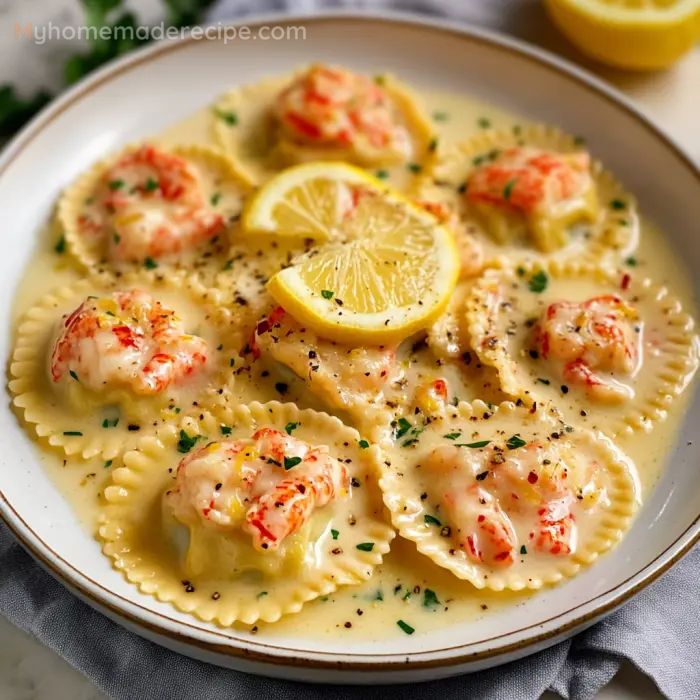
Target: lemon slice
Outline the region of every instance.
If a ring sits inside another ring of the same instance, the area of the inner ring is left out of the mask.
[[[545,0],[546,7],[554,21],[564,33],[580,50],[598,60],[618,67],[647,70],[667,67],[689,49],[700,38],[700,0]]]
[[[247,230],[314,238],[320,244],[271,278],[267,286],[269,292],[288,312],[323,336],[341,342],[377,344],[397,342],[418,330],[427,327],[443,310],[456,283],[459,269],[458,257],[452,233],[429,214],[360,169],[341,163],[313,163],[294,167],[280,173],[263,187],[249,207],[244,224]]]

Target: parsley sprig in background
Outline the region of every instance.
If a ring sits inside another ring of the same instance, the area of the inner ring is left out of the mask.
[[[111,31],[109,39],[102,39],[98,36],[90,44],[87,50],[69,57],[64,64],[64,78],[67,85],[71,85],[95,69],[116,57],[124,55],[145,42],[135,38],[126,40],[121,37],[132,33]],[[50,101],[55,96],[44,89],[26,98],[21,97],[13,84],[5,84],[0,87],[0,140],[6,140]],[[83,9],[85,25],[100,28],[136,28],[140,24],[137,16],[124,7],[124,0],[80,0]],[[179,28],[195,25],[201,22],[205,10],[212,4],[213,0],[163,0],[166,25]]]

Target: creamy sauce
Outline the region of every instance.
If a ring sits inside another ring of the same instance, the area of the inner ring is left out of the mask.
[[[295,637],[338,637],[375,639],[404,633],[396,624],[399,619],[422,632],[468,621],[475,622],[495,611],[524,602],[532,593],[491,592],[477,590],[418,553],[413,543],[397,538],[392,544],[391,551],[369,582],[360,586],[347,588],[308,604],[299,612],[272,625],[258,624],[254,629],[260,636],[273,627],[276,634],[288,634]],[[100,459],[85,461],[63,457],[58,452],[37,451],[47,472],[73,508],[83,526],[93,534],[102,492],[114,466]],[[433,118],[441,144],[459,141],[488,126],[510,128],[519,121],[513,116],[477,101],[446,94],[424,95],[426,113]],[[68,258],[53,251],[59,235],[53,226],[47,226],[41,235],[30,263],[18,287],[14,302],[13,317],[15,321],[46,292],[57,286],[80,278],[83,274],[70,265]],[[670,454],[692,392],[688,390],[670,406],[668,420],[656,426],[651,434],[637,434],[616,442],[635,463],[639,474],[643,496],[653,488]],[[659,284],[668,284],[688,312],[695,313],[690,277],[661,234],[650,222],[643,220],[640,247],[634,254],[637,274],[650,276]],[[157,140],[165,145],[180,143],[213,145],[211,110],[206,108],[159,135]],[[263,386],[251,381],[240,398],[244,400],[280,399],[274,376]],[[285,400],[298,400],[301,404],[314,405],[319,402],[304,395],[303,382],[292,382]]]

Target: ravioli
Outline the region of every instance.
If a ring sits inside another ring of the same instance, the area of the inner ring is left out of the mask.
[[[223,414],[185,420],[178,429],[168,424],[124,456],[124,467],[113,471],[112,484],[106,488],[99,532],[105,554],[141,590],[201,618],[227,627],[236,622],[275,621],[282,615],[298,611],[307,601],[369,578],[387,551],[394,532],[385,521],[378,483],[378,450],[361,441],[359,434],[331,416],[274,402],[231,407]]]
[[[426,177],[419,196],[434,207],[446,207],[463,222],[467,232],[482,245],[485,265],[492,266],[523,258],[600,261],[612,255],[624,256],[636,247],[639,236],[639,222],[635,201],[598,162],[594,160],[577,140],[551,127],[532,125],[505,131],[488,130],[440,155],[430,180]]]
[[[410,432],[399,435],[389,454],[380,484],[398,534],[415,542],[419,552],[478,588],[519,590],[525,588],[536,589],[572,576],[614,545],[623,536],[638,505],[639,493],[631,463],[609,440],[563,422],[552,409],[530,409],[507,402],[493,407],[479,401],[450,408],[444,416],[434,418]]]
[[[285,165],[322,160],[341,160],[367,167],[384,168],[396,167],[399,179],[407,183],[433,156],[433,134],[431,126],[421,112],[416,98],[409,88],[390,76],[381,76],[374,80],[344,68],[315,64],[288,76],[270,79],[235,89],[221,97],[214,107],[215,129],[220,143],[252,181],[259,184]]]
[[[15,405],[40,437],[69,454],[80,453],[86,458],[99,454],[110,460],[162,423],[175,421],[189,412],[199,413],[199,402],[215,405],[227,400],[232,376],[229,371],[230,360],[240,347],[232,327],[231,313],[217,304],[218,293],[203,286],[197,279],[180,275],[166,279],[154,273],[133,273],[114,278],[104,275],[91,277],[54,291],[29,310],[19,329],[10,369],[10,386]]]
[[[170,150],[152,143],[144,143],[125,149],[112,159],[98,163],[77,180],[64,194],[58,205],[58,215],[69,250],[81,264],[91,269],[122,268],[129,265],[142,265],[151,269],[163,264],[187,267],[207,268],[212,259],[219,259],[226,254],[230,245],[228,237],[240,214],[244,197],[251,187],[234,168],[228,159],[215,150],[199,146],[181,146]]]
[[[482,362],[497,369],[504,392],[530,403],[552,402],[566,420],[615,436],[651,428],[654,422],[665,418],[670,404],[683,390],[698,367],[698,354],[694,323],[668,291],[632,271],[612,270],[586,265],[552,263],[544,267],[534,264],[486,272],[475,286],[467,306],[471,340]]]

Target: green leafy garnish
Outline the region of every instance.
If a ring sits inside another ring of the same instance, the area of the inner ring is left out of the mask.
[[[519,434],[515,434],[509,438],[506,442],[506,447],[511,450],[517,449],[523,447],[528,443],[521,438]]]
[[[539,293],[543,292],[546,288],[548,284],[548,277],[546,273],[542,270],[531,277],[528,283],[529,290],[534,293]]]
[[[386,179],[390,176],[388,171],[384,169],[380,169],[375,172],[375,176],[379,179]]]
[[[520,554],[523,555],[527,554],[527,549],[525,545],[521,545],[520,550]]]
[[[286,471],[296,466],[302,462],[302,458],[297,456],[293,457],[288,457],[284,456],[284,467]]]
[[[216,206],[219,202],[221,198],[221,193],[217,192],[211,195],[210,202],[212,206]]]
[[[415,631],[415,629],[403,620],[399,620],[398,619],[397,624],[402,631],[409,635],[413,634]]]
[[[154,269],[158,267],[158,263],[152,258],[151,257],[147,257],[144,261],[144,266],[145,268],[150,270]]]
[[[84,434],[80,431],[63,431],[63,435],[66,436],[81,436]]]
[[[76,372],[72,370],[69,370],[69,374],[74,380],[79,382],[79,380],[78,376]]]
[[[109,188],[111,191],[115,191],[120,189],[124,187],[124,180],[120,179],[116,179],[118,180],[113,180],[108,183]]]
[[[439,605],[440,602],[436,594],[433,590],[429,589],[425,589],[422,603],[423,607],[429,609]]]
[[[185,430],[181,429],[179,433],[179,439],[177,444],[177,448],[178,452],[183,453],[188,453],[194,446],[202,437],[201,435],[196,435],[192,436],[188,435]]]
[[[610,208],[614,210],[624,210],[626,207],[626,203],[622,200],[618,199],[614,199],[610,201]]]
[[[462,436],[460,432],[453,432],[443,435],[443,437],[450,440],[454,440]]]
[[[214,108],[214,112],[216,116],[224,121],[227,125],[231,126],[235,126],[238,122],[238,116],[234,111],[223,110],[219,108]]]
[[[364,439],[358,440],[358,444],[361,449],[365,449],[369,448],[370,445],[368,441]]]
[[[488,440],[479,441],[470,443],[456,443],[456,446],[463,447],[474,448],[476,449],[486,447],[492,441]]]
[[[339,531],[335,529],[331,529],[331,535],[333,540],[337,540],[339,536]]]
[[[403,436],[410,430],[412,426],[410,422],[402,417],[398,419],[397,426],[398,426],[395,432],[395,436],[397,439]]]
[[[286,424],[285,428],[285,432],[289,435],[291,435],[293,431],[297,429],[299,426],[299,422],[290,422]]]
[[[58,254],[63,254],[66,249],[66,240],[64,235],[61,235],[54,246],[54,251]]]
[[[112,428],[117,426],[119,422],[119,417],[111,419],[105,418],[102,423],[102,428]]]
[[[489,118],[482,117],[477,120],[477,122],[478,126],[483,129],[487,129],[491,126],[491,122]]]
[[[144,185],[144,190],[147,192],[152,192],[158,189],[160,185],[158,181],[152,177],[149,177]]]
[[[448,120],[449,116],[447,112],[441,111],[437,111],[432,114],[432,119],[437,122],[444,122]]]
[[[227,435],[231,434],[232,430],[232,427],[225,425],[220,425],[220,431],[222,435]]]
[[[513,178],[507,182],[503,190],[503,195],[504,199],[509,200],[512,193],[513,189],[517,182],[517,178]]]
[[[105,461],[103,465],[103,468],[108,468],[112,466],[113,460],[111,459],[106,461]]]
[[[374,543],[372,542],[363,542],[365,543],[360,543],[356,545],[356,549],[363,551],[368,552],[372,551],[374,547]]]
[[[328,290],[324,289],[320,291],[323,298],[329,300],[333,298],[334,294],[333,290]]]
[[[430,525],[441,526],[441,522],[438,518],[434,516],[429,514],[425,514],[424,516],[424,520],[427,525]]]

